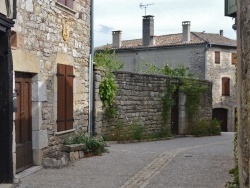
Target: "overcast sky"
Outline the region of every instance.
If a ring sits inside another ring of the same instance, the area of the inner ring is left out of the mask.
[[[145,10],[139,7],[140,3],[145,4],[154,4],[147,7],[147,15],[154,15],[155,25],[154,35],[159,35],[182,33],[182,21],[191,21],[191,31],[213,33],[219,33],[219,30],[224,30],[224,36],[232,39],[236,39],[236,33],[232,28],[234,21],[232,18],[224,16],[224,0],[94,0],[94,39],[95,47],[112,42],[112,35],[111,31],[116,30],[122,30],[122,40],[137,39],[142,38],[142,18],[145,14]]]

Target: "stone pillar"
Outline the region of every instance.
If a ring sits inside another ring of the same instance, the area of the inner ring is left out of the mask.
[[[180,92],[179,95],[179,134],[186,134],[186,133],[188,126],[188,119],[185,107],[186,100],[186,96],[185,94]]]
[[[46,86],[44,82],[40,81],[41,79],[40,75],[38,73],[32,80],[32,131],[32,141],[33,157],[33,161],[35,165],[41,165],[42,161],[43,154],[42,149],[48,146],[48,137],[47,130],[42,130],[41,125],[42,127],[42,102],[47,100]]]
[[[250,39],[249,35],[250,29],[250,0],[242,0],[237,2],[237,8],[238,6],[237,15],[237,23],[238,53],[237,58],[238,56],[237,79],[237,89],[238,93],[237,97],[238,107],[238,159],[239,165],[240,187],[245,188],[249,187],[249,167],[250,163],[249,156],[249,149],[250,127],[250,96],[250,80],[249,76],[250,66],[250,58],[249,54],[250,50]]]

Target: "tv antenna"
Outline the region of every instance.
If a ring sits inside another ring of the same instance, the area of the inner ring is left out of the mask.
[[[146,15],[146,10],[149,5],[154,5],[154,3],[148,4],[146,4],[140,3],[139,6],[142,10],[143,7],[145,10],[145,17]]]

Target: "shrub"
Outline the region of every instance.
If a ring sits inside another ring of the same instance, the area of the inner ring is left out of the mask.
[[[170,131],[171,130],[167,127],[163,125],[162,125],[159,130],[157,130],[150,136],[153,138],[167,138],[171,136]]]
[[[193,123],[190,126],[189,124],[189,128],[190,134],[191,134],[195,136],[205,136],[216,135],[220,135],[221,133],[220,122],[218,120],[214,119],[210,120],[204,119],[200,120],[198,120]]]
[[[107,149],[105,148],[106,144],[104,140],[102,138],[92,137],[93,138],[86,137],[84,133],[80,132],[68,137],[64,140],[64,145],[79,144],[85,144],[86,146],[84,150],[82,150],[86,153],[92,153],[94,155],[99,155],[105,152],[107,152]]]

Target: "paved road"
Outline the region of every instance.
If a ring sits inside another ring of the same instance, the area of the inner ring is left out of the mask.
[[[19,188],[121,188],[137,188],[141,187],[150,188],[224,188],[226,182],[232,179],[228,173],[229,169],[233,168],[233,133],[223,133],[222,136],[206,137],[197,138],[193,137],[180,138],[171,140],[163,141],[126,144],[113,144],[108,148],[110,152],[101,156],[81,159],[70,166],[62,169],[43,169],[29,176],[22,179]]]

